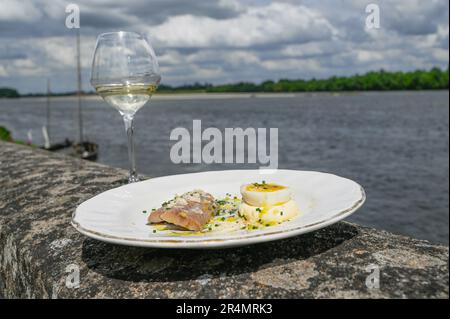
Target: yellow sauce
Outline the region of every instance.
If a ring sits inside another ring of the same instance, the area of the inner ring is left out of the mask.
[[[273,192],[281,190],[286,188],[288,187],[276,184],[264,184],[266,183],[261,184],[255,183],[256,184],[251,184],[246,187],[247,192],[248,191],[257,192]]]
[[[151,226],[157,230],[161,231],[165,230],[169,230],[170,228],[166,225],[154,224]]]
[[[208,232],[196,231],[181,231],[179,232],[173,232],[165,233],[172,236],[201,236],[206,234]]]

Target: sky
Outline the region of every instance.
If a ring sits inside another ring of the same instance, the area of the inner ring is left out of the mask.
[[[162,84],[179,85],[197,82],[218,84],[243,81],[260,82],[265,80],[325,78],[336,75],[350,75],[379,69],[403,71],[436,67],[447,68],[449,61],[449,0],[380,0],[178,0],[129,0],[125,1],[97,0],[64,1],[60,0],[0,0],[0,85],[16,88],[21,93],[46,92],[46,79],[50,79],[53,92],[74,91],[76,87],[75,30],[65,27],[66,6],[72,2],[80,7],[81,54],[83,89],[90,90],[89,77],[91,61],[97,35],[104,32],[117,31],[135,31],[145,34],[156,51],[162,75]],[[380,28],[372,29],[366,27],[366,6],[371,3],[379,5]]]

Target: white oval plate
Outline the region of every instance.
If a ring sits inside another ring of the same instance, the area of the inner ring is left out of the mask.
[[[155,178],[106,191],[82,203],[76,210],[72,219],[72,225],[81,233],[92,238],[110,243],[133,246],[165,248],[214,248],[240,246],[282,239],[313,231],[340,221],[353,213],[362,206],[365,200],[364,189],[354,181],[330,174],[309,171],[279,170],[270,175],[262,174],[257,170],[229,170],[177,175]],[[240,197],[239,190],[241,185],[245,183],[261,182],[263,180],[289,186],[302,214],[295,219],[278,225],[258,230],[243,230],[217,234],[212,233],[198,236],[178,236],[161,231],[153,232],[153,227],[147,224],[148,213],[153,208],[158,208],[165,201],[171,199],[174,195],[200,188],[218,198],[222,198],[229,194]]]

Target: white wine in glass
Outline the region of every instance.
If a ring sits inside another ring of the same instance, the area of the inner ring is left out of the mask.
[[[142,36],[133,32],[124,32],[122,31],[102,34],[98,37],[92,65],[91,82],[99,95],[110,105],[119,111],[123,118],[128,138],[128,149],[130,165],[130,169],[129,182],[131,183],[139,180],[136,170],[135,155],[133,136],[134,131],[133,120],[136,113],[142,106],[146,104],[152,95],[156,90],[161,78],[155,53],[148,41]]]
[[[157,89],[157,84],[156,82],[152,84],[139,84],[123,85],[119,84],[105,85],[100,85],[96,87],[96,91],[107,103],[115,108],[123,115],[136,113],[150,98]]]

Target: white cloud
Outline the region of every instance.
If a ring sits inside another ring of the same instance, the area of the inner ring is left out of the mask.
[[[182,47],[215,48],[227,47],[240,48],[258,46],[264,46],[295,42],[300,43],[317,40],[330,39],[334,31],[330,23],[318,13],[305,7],[281,3],[273,3],[267,6],[259,7],[251,7],[239,16],[228,19],[214,19],[207,17],[197,17],[190,15],[183,15],[171,17],[164,23],[149,30],[149,32],[158,43],[163,46],[177,48]]]
[[[262,64],[266,69],[279,71],[282,70],[296,70],[299,75],[303,73],[312,74],[310,73],[319,72],[321,69],[320,62],[310,59],[301,60],[297,59],[277,59],[275,60],[265,60]]]
[[[5,60],[1,60],[1,53],[0,56],[0,62],[7,61],[0,66],[0,76],[5,77],[9,76],[14,77],[26,77],[26,80],[35,81],[39,77],[46,77],[50,78],[59,73],[66,73],[73,74],[73,79],[76,79],[75,75],[76,61],[76,48],[75,35],[59,37],[19,39],[15,41],[12,47],[14,52],[25,53],[27,55],[19,54]],[[82,67],[86,70],[90,69],[91,60],[96,38],[88,37],[82,37],[81,42],[81,61]],[[0,48],[3,42],[0,41]],[[37,86],[42,83],[36,83]]]
[[[294,44],[285,46],[280,52],[281,55],[286,57],[293,58],[306,58],[317,57],[339,53],[343,51],[348,50],[346,43],[339,41],[339,42],[335,40],[331,41],[310,42],[303,44]]]
[[[52,67],[52,69],[58,69],[70,67],[74,67],[76,59],[76,39],[74,35],[70,36],[60,37],[53,37],[42,39],[33,40],[33,45],[45,55],[48,65]],[[92,55],[95,45],[95,38],[91,37],[81,37],[80,44],[81,42],[81,61],[82,65],[87,66],[91,64]]]
[[[37,20],[42,17],[42,13],[35,4],[31,1],[25,0],[21,1],[11,0],[0,0],[0,21],[11,21],[15,22],[19,21],[26,22],[32,22]]]
[[[383,60],[385,55],[383,53],[376,51],[362,50],[360,50],[356,52],[357,61],[359,62],[366,63],[370,62],[379,61]]]
[[[6,72],[6,68],[2,65],[0,65],[0,77],[7,77],[9,75],[7,71]]]
[[[35,63],[33,60],[29,59],[18,59],[13,61],[12,65],[10,67],[11,72],[14,71],[17,75],[26,76],[33,76],[42,75],[46,73],[46,69],[42,66]]]

